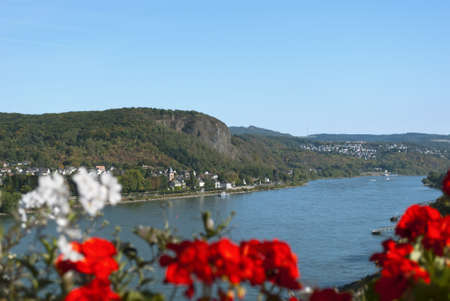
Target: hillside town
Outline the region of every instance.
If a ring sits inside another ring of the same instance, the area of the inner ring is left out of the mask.
[[[240,183],[226,181],[220,178],[218,174],[213,173],[206,171],[199,173],[194,170],[176,170],[172,168],[160,169],[152,169],[143,164],[140,169],[145,172],[146,178],[153,178],[162,177],[166,179],[167,183],[167,189],[172,190],[185,190],[189,183],[190,187],[201,191],[210,190],[229,190],[247,188],[251,189],[256,186],[272,184],[272,180],[268,177],[252,179],[252,183],[247,183],[244,178]],[[34,167],[27,161],[13,163],[7,162],[0,162],[0,187],[2,184],[2,178],[8,176],[20,175],[31,176],[46,176],[55,172],[64,176],[70,176],[78,172],[79,168],[75,167],[68,167],[53,169],[50,168]],[[99,176],[105,173],[111,173],[117,175],[121,175],[125,171],[117,169],[113,166],[108,168],[102,165],[87,169],[89,172]]]
[[[370,160],[377,159],[377,155],[381,153],[399,153],[416,152],[420,154],[433,155],[441,157],[448,157],[449,154],[447,149],[440,149],[429,147],[409,146],[405,144],[399,143],[374,144],[360,141],[362,142],[350,142],[328,143],[306,143],[300,145],[300,149],[308,151],[346,155],[366,160]]]

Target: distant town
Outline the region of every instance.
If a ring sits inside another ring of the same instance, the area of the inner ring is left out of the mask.
[[[143,165],[139,168],[144,171],[146,176],[151,178],[164,177],[167,181],[167,188],[174,190],[185,190],[189,182],[191,187],[200,190],[221,190],[229,190],[246,188],[251,189],[259,185],[272,184],[272,180],[268,177],[253,179],[251,184],[244,179],[238,185],[234,181],[233,183],[221,180],[218,175],[207,171],[198,173],[194,170],[177,170],[170,168],[158,170],[152,169],[149,166]],[[68,167],[55,169],[38,167],[33,167],[29,161],[22,162],[2,162],[0,172],[0,187],[2,184],[2,177],[18,175],[33,176],[46,176],[55,172],[64,176],[70,176],[74,174],[78,171],[78,167]],[[105,173],[122,174],[124,171],[117,170],[114,166],[108,168],[102,165],[87,169],[89,172],[98,175]]]
[[[409,148],[406,144],[390,143],[376,144],[364,142],[336,142],[334,143],[307,143],[300,145],[300,148],[304,150],[323,153],[330,153],[347,155],[366,160],[376,159],[378,154],[383,153],[398,153],[415,152],[428,155],[434,155],[445,158],[449,155],[446,149],[441,150],[436,148],[414,146]]]

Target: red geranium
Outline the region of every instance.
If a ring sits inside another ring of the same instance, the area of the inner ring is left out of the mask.
[[[253,285],[258,285],[263,284],[266,280],[266,273],[264,269],[263,264],[265,257],[264,252],[262,252],[260,242],[256,240],[251,240],[246,242],[241,242],[240,246],[241,260],[241,272],[242,278],[248,280]]]
[[[80,273],[96,276],[92,281],[85,285],[73,290],[66,296],[65,301],[81,301],[88,300],[99,301],[120,300],[119,296],[111,290],[110,286],[109,277],[112,272],[118,270],[118,265],[113,256],[116,255],[116,250],[113,244],[106,240],[99,238],[90,238],[83,243],[73,242],[71,244],[72,249],[82,255],[84,259],[74,262],[67,260],[63,260],[62,253],[57,259],[55,264],[58,271],[63,274],[70,270],[75,270]]]
[[[409,259],[409,254],[413,251],[413,247],[407,243],[398,244],[391,239],[383,241],[384,253],[377,253],[371,256],[370,260],[375,262],[382,267],[381,278],[376,281],[375,286],[375,290],[379,295],[381,301],[389,301],[400,298],[411,283],[421,280],[428,284],[430,281],[429,273],[416,262]]]
[[[412,205],[406,211],[398,223],[395,230],[397,235],[406,238],[410,241],[414,241],[417,237],[426,233],[427,229],[428,223],[434,221],[439,221],[441,218],[440,212],[435,209],[428,206]]]
[[[424,238],[422,242],[425,248],[433,250],[436,255],[442,256],[444,252],[444,247],[450,247],[450,215],[448,215],[444,218],[442,218],[438,221],[432,221],[428,223],[427,230],[425,234]]]
[[[443,181],[442,186],[442,190],[446,195],[450,196],[450,171],[449,169]]]
[[[176,244],[170,244],[166,247],[175,253],[175,256],[163,255],[160,259],[160,266],[167,267],[165,281],[173,284],[189,286],[185,294],[190,299],[194,294],[193,282],[196,279],[210,286],[217,279],[226,279],[233,284],[237,284],[243,281],[248,281],[253,285],[261,285],[267,280],[279,286],[290,289],[297,289],[302,288],[298,280],[300,276],[297,265],[297,259],[288,244],[276,240],[260,242],[256,240],[242,242],[239,247],[229,240],[225,238],[209,245],[204,241],[186,241]]]
[[[236,284],[241,281],[240,264],[240,252],[239,247],[227,239],[221,239],[221,240],[210,245],[209,250],[209,262],[214,268],[213,272],[215,277],[219,278],[226,276],[230,282]]]
[[[84,274],[94,275],[101,280],[108,280],[110,274],[114,271],[118,270],[118,265],[113,257],[116,253],[116,249],[112,243],[104,239],[98,238],[90,238],[83,243],[73,242],[71,244],[72,249],[83,255],[84,259],[74,262],[67,260],[63,260],[63,255],[59,256],[56,262],[56,266],[59,272],[62,274],[72,269]]]
[[[191,285],[193,282],[192,276],[194,275],[203,282],[208,284],[212,283],[213,279],[212,271],[208,263],[208,245],[205,241],[197,240],[193,242],[185,241],[178,244],[169,244],[167,248],[175,252],[175,257],[173,257],[166,255],[161,256],[160,261],[161,266],[167,266],[165,281],[175,284],[184,285]]]

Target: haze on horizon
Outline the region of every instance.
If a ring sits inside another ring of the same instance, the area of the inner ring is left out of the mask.
[[[149,107],[199,111],[218,118],[230,126],[247,126],[252,125],[298,136],[321,133],[385,134],[412,132],[450,134],[449,114],[450,110],[450,2],[440,1],[431,4],[421,1],[395,2],[323,1],[319,3],[258,1],[230,1],[223,3],[174,1],[170,3],[152,3],[137,1],[132,4],[103,1],[6,1],[0,4],[0,111],[32,114],[130,107]]]

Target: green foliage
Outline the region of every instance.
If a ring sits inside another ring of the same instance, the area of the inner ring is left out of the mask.
[[[432,171],[430,172],[429,172],[426,178],[422,179],[422,181],[424,185],[439,189],[441,189],[444,178],[446,174],[445,172],[439,173],[441,172]]]
[[[132,170],[127,170],[123,175],[119,177],[119,181],[122,186],[122,190],[124,193],[135,192],[140,192],[145,191],[147,187],[146,182],[144,177],[140,171],[136,169],[130,169]]]
[[[38,176],[26,175],[11,175],[13,176],[8,176],[3,179],[3,189],[8,192],[18,192],[25,193],[29,192],[37,187],[38,183]]]
[[[21,196],[21,194],[17,192],[1,191],[0,192],[0,212],[5,213],[10,213],[14,212],[17,208],[18,201],[20,200]]]

